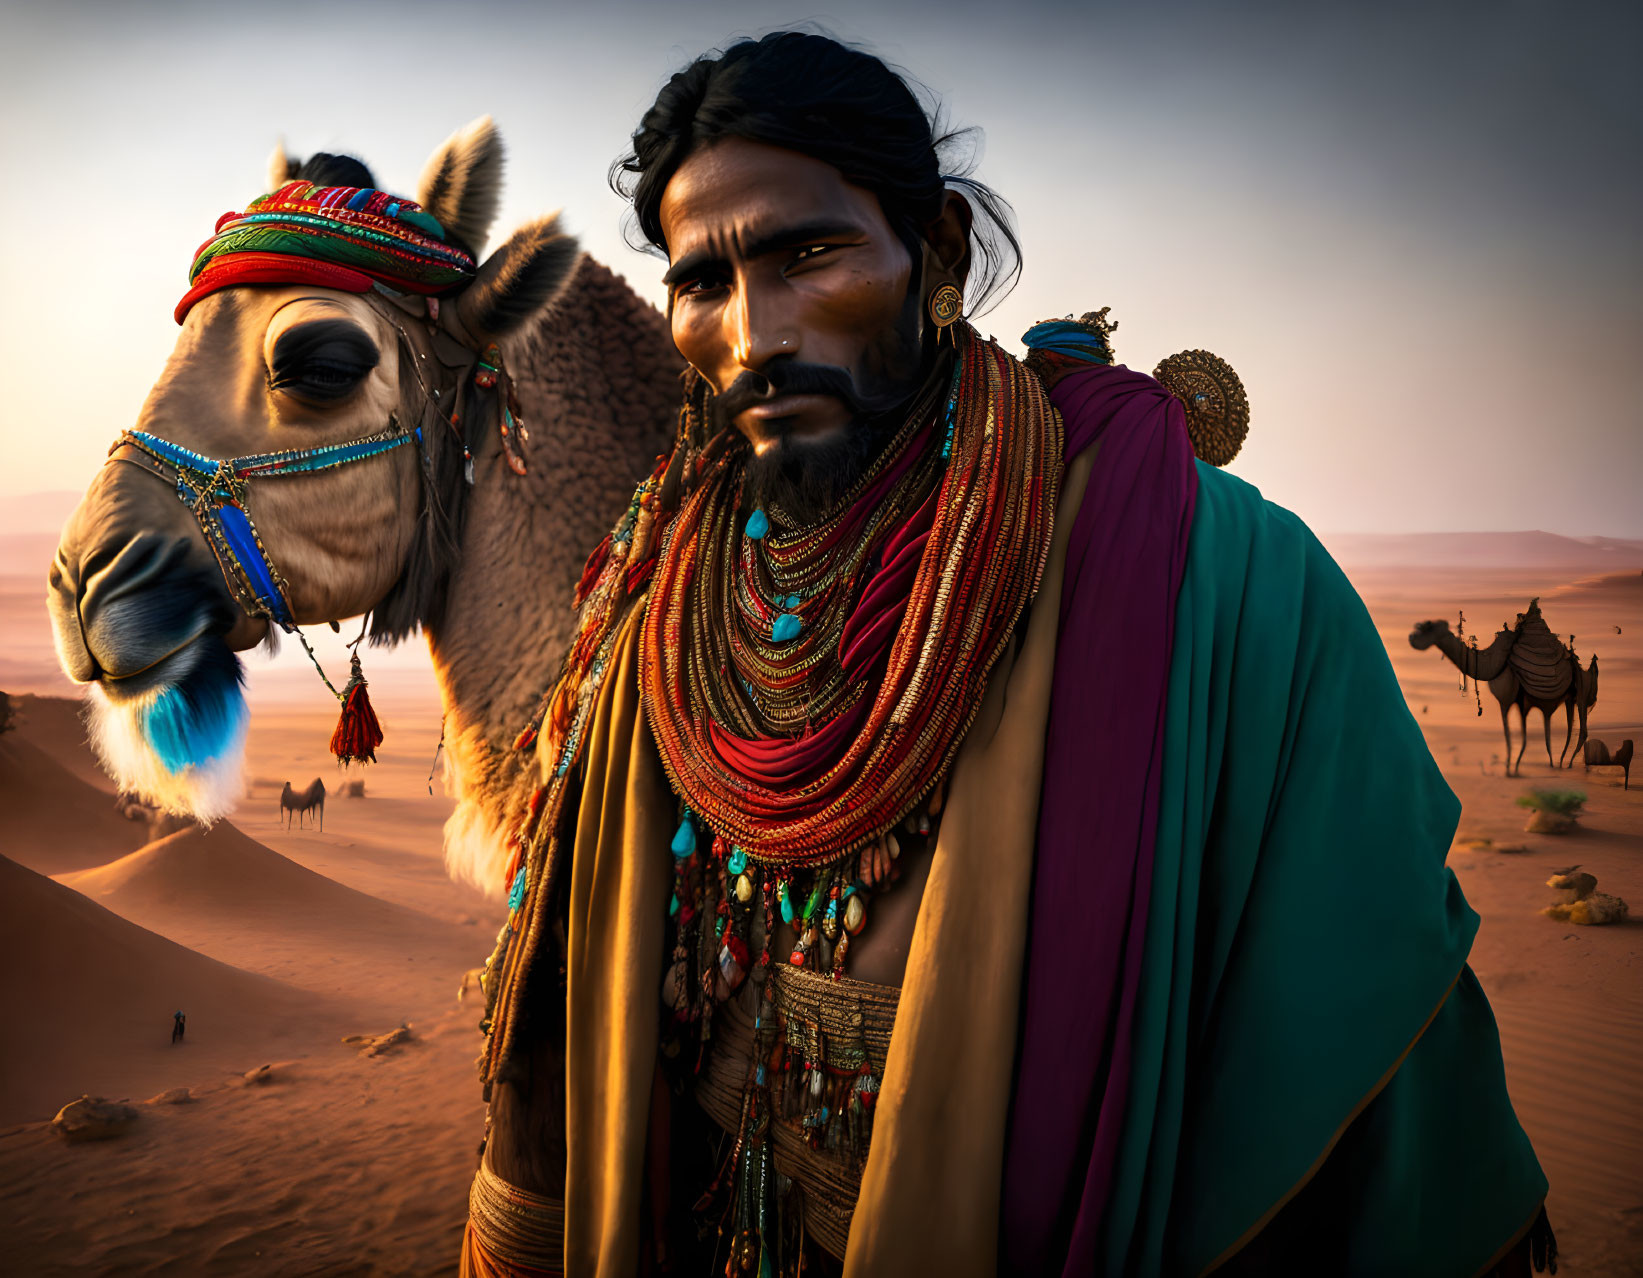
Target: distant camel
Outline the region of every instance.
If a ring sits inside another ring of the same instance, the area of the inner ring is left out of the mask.
[[[317,810],[319,829],[323,833],[323,817],[326,795],[326,789],[321,778],[316,777],[303,791],[295,791],[289,781],[285,782],[280,801],[281,816],[285,826],[289,829],[291,813],[296,813],[300,824],[306,815]]]
[[[1587,769],[1594,767],[1617,767],[1623,770],[1623,789],[1629,790],[1629,766],[1633,756],[1633,739],[1625,739],[1620,747],[1612,753],[1604,742],[1594,739],[1585,742],[1584,762]]]
[[[1409,637],[1410,646],[1420,651],[1435,646],[1468,677],[1488,684],[1499,704],[1506,741],[1507,776],[1517,775],[1527,742],[1527,714],[1534,709],[1542,711],[1548,762],[1553,767],[1571,766],[1587,737],[1587,716],[1597,697],[1597,664],[1595,654],[1588,668],[1583,670],[1575,654],[1549,631],[1535,598],[1513,627],[1500,630],[1486,650],[1465,645],[1451,630],[1446,620],[1431,620],[1418,623]],[[1554,763],[1550,747],[1550,714],[1561,707],[1566,715],[1566,738],[1561,757]],[[1522,738],[1514,759],[1508,712],[1514,707],[1519,710]],[[1573,724],[1578,710],[1580,727],[1579,740],[1574,741]]]

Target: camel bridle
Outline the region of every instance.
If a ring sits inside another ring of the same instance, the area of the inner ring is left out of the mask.
[[[364,300],[375,305],[396,331],[402,356],[401,404],[408,389],[404,369],[412,371],[420,400],[422,421],[407,431],[391,411],[385,430],[341,443],[216,459],[145,431],[126,429],[109,449],[108,462],[130,463],[164,480],[194,516],[217,563],[232,599],[253,619],[263,619],[301,638],[291,607],[287,581],[272,560],[250,511],[250,481],[309,475],[373,459],[412,443],[417,447],[426,490],[430,460],[424,445],[423,423],[431,412],[460,432],[459,391],[482,356],[453,337],[439,343],[437,301],[417,298],[418,305],[426,303],[434,361],[451,374],[450,385],[428,386],[422,370],[430,352],[419,349],[397,317],[382,307],[384,301],[403,306],[397,295],[381,290],[385,297],[367,294]],[[452,401],[449,411],[439,407],[448,393]]]

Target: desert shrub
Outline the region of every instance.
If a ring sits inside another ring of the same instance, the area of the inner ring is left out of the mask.
[[[1584,791],[1537,787],[1517,797],[1516,804],[1521,807],[1573,817],[1578,817],[1587,797]]]

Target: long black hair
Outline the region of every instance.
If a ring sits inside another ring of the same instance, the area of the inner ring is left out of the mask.
[[[904,78],[880,59],[821,34],[783,30],[701,57],[667,81],[633,135],[633,149],[611,167],[611,186],[634,206],[630,243],[667,252],[659,214],[664,189],[687,156],[700,145],[730,136],[795,151],[833,166],[852,184],[876,194],[890,224],[917,262],[926,226],[940,215],[947,189],[960,190],[972,208],[967,310],[975,314],[1010,290],[1021,272],[1021,255],[1008,202],[970,175],[974,164],[957,156],[972,130],[943,131],[937,110],[926,111]]]

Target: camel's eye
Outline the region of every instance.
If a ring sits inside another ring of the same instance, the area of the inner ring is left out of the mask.
[[[293,325],[277,338],[272,354],[269,372],[270,388],[310,402],[331,403],[349,396],[379,362],[379,352],[368,334],[358,326],[345,320],[325,319]]]

